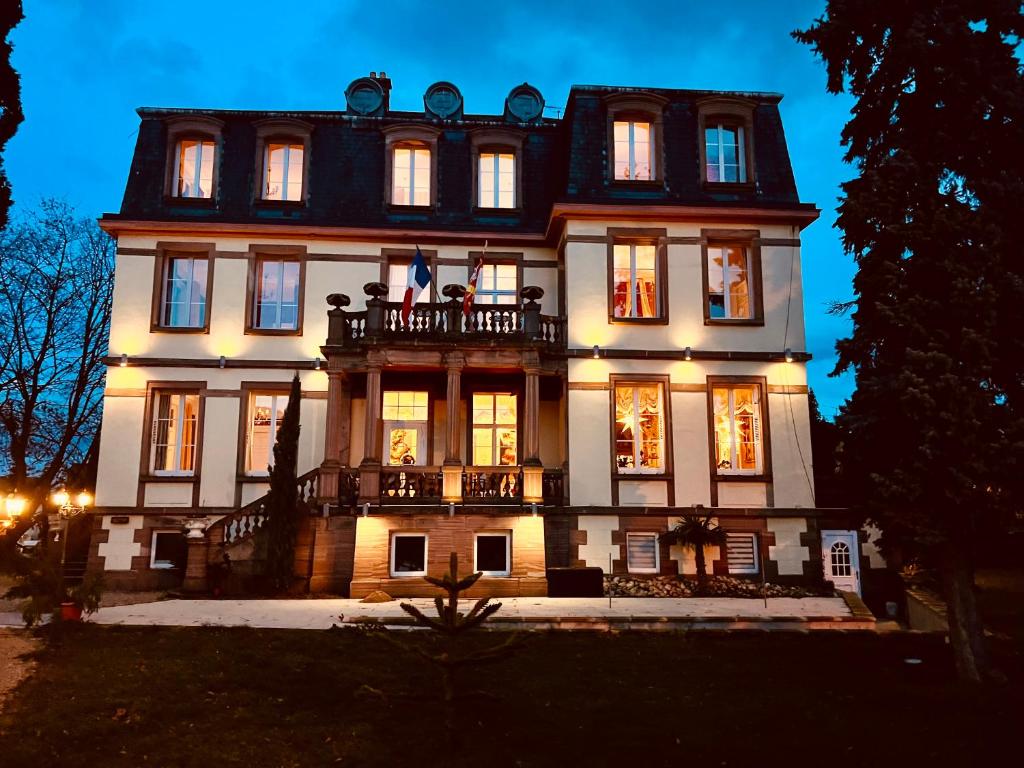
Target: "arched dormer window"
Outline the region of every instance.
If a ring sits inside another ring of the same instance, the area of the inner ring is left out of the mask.
[[[754,102],[734,97],[710,97],[698,101],[699,143],[699,153],[702,179],[705,184],[719,188],[725,185],[753,185],[754,180],[753,147],[753,120]]]
[[[404,125],[385,129],[387,160],[387,198],[389,206],[428,208],[436,203],[436,153],[437,141],[440,131],[424,126]]]
[[[219,148],[223,123],[217,119],[202,117],[184,117],[168,120],[168,151],[165,195],[171,198],[212,200],[216,197],[218,182]]]
[[[487,129],[475,131],[471,134],[474,174],[474,205],[481,209],[504,210],[515,210],[521,208],[521,175],[522,135],[516,131]]]
[[[304,121],[289,119],[274,119],[256,122],[259,153],[256,164],[260,170],[257,200],[279,203],[305,203],[308,177],[310,137],[312,126]]]
[[[605,101],[608,113],[609,179],[616,182],[654,182],[663,180],[663,127],[662,112],[667,100],[660,96],[650,93],[622,93],[606,97]]]

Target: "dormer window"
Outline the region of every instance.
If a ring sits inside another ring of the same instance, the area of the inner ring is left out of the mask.
[[[484,208],[515,208],[515,155],[510,152],[484,152],[480,154],[479,167],[479,207]]]
[[[619,180],[635,180],[648,181],[653,179],[653,158],[652,125],[648,122],[630,120],[628,121],[615,121],[613,125],[614,145],[614,179]]]
[[[724,122],[716,122],[705,127],[706,178],[708,182],[722,182],[743,183],[747,182],[744,130],[743,126]]]
[[[177,141],[176,159],[172,184],[172,192],[175,197],[188,198],[212,198],[215,155],[215,145],[212,140],[201,138],[184,138]]]
[[[304,148],[303,143],[286,141],[268,141],[265,146],[264,159],[263,192],[262,196],[264,200],[285,201],[302,201],[303,185]]]
[[[393,180],[391,201],[393,205],[410,206],[429,206],[431,202],[431,149],[421,144],[403,143],[393,147]]]

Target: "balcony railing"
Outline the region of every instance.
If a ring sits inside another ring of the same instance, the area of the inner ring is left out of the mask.
[[[382,283],[369,283],[363,288],[368,297],[366,310],[352,312],[345,309],[352,301],[343,294],[330,294],[327,301],[334,307],[329,312],[328,345],[355,346],[365,342],[384,341],[425,343],[537,344],[562,349],[566,344],[565,321],[563,317],[541,314],[539,300],[543,295],[543,289],[530,285],[521,291],[522,304],[475,304],[469,313],[464,313],[462,299],[465,290],[459,285],[446,285],[443,294],[449,297],[449,301],[417,304],[413,307],[408,318],[402,321],[402,303],[386,301],[387,287]]]
[[[486,503],[490,504],[507,503],[522,503],[522,471],[520,467],[468,467],[463,473],[462,490],[464,503]]]

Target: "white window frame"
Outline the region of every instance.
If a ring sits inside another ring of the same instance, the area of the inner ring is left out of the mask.
[[[726,557],[728,564],[728,570],[729,574],[758,574],[760,571],[760,560],[758,544],[758,535],[754,532],[726,532]],[[752,566],[738,566],[734,564],[730,556],[731,550],[730,540],[737,538],[750,539],[753,556],[753,562]]]
[[[248,411],[245,439],[247,443],[245,447],[246,468],[245,472],[246,476],[255,477],[269,477],[269,471],[255,468],[248,466],[251,458],[252,435],[257,397],[271,397],[271,417],[268,450],[265,466],[272,467],[274,463],[273,449],[276,442],[276,434],[279,424],[277,417],[277,403],[279,398],[289,399],[289,393],[252,391],[249,396]]]
[[[510,150],[495,149],[480,152],[478,162],[478,207],[486,209],[510,210],[516,208],[517,203],[516,196],[516,153]],[[500,176],[500,160],[502,156],[511,156],[512,166],[511,170],[512,178],[511,200],[509,205],[501,205]],[[489,162],[491,164],[490,172],[493,178],[492,200],[487,201],[483,199],[483,178]],[[488,162],[484,160],[490,158]]]
[[[156,570],[168,570],[172,569],[176,566],[170,561],[157,561],[156,556],[156,543],[158,536],[162,534],[177,535],[183,535],[180,529],[154,529],[151,536],[150,557],[149,568]]]
[[[474,300],[475,304],[483,305],[498,304],[518,304],[519,287],[518,264],[506,262],[500,263],[485,264],[480,275]],[[516,288],[511,290],[497,288],[499,275],[499,268],[512,269],[516,282]],[[487,274],[491,275],[491,285],[487,285]],[[487,267],[493,267],[492,271],[488,273]],[[509,299],[506,301],[499,301],[499,299]],[[483,297],[490,297],[483,301]]]
[[[656,171],[654,161],[654,125],[651,121],[626,119],[628,120],[613,120],[613,165],[617,165],[618,158],[614,156],[614,129],[614,123],[626,123],[628,127],[628,177],[622,178],[613,174],[615,181],[650,181],[656,179]],[[636,151],[635,128],[639,124],[646,125],[648,130],[648,158],[649,176],[645,179],[636,179]]]
[[[658,246],[648,243],[620,243],[613,243],[612,267],[613,272],[612,276],[613,286],[615,281],[615,273],[620,268],[616,266],[614,246],[629,246],[629,272],[630,314],[619,316],[614,315],[614,306],[612,309],[613,319],[617,321],[626,320],[651,320],[663,318],[661,276],[659,258],[660,258]],[[635,299],[637,268],[637,247],[654,247],[654,263],[653,270],[654,274],[655,300],[654,315],[647,316],[639,313],[639,303]]]
[[[712,419],[714,419],[714,389],[726,389],[728,393],[728,414],[730,429],[730,460],[731,468],[727,469],[718,468],[718,455],[714,444],[710,447],[714,451],[716,475],[741,475],[758,476],[764,474],[764,410],[762,405],[761,388],[758,384],[735,383],[725,384],[712,384],[711,390],[712,396]],[[751,388],[754,393],[754,404],[756,408],[756,447],[755,451],[756,465],[755,469],[742,469],[737,467],[737,444],[735,409],[735,392],[736,388]]]
[[[417,578],[425,576],[428,571],[429,534],[425,532],[402,531],[404,532],[391,532],[389,567],[389,573],[392,578]],[[396,571],[395,552],[396,554],[396,543],[399,538],[409,538],[412,537],[423,538],[423,554],[424,570],[420,571]]]
[[[471,420],[471,443],[469,447],[470,455],[473,460],[472,466],[503,467],[519,467],[520,453],[520,441],[519,424],[520,410],[519,393],[511,391],[477,391],[471,392],[469,400],[469,413]],[[516,461],[512,464],[489,463],[485,465],[475,463],[475,434],[478,429],[489,431],[491,436],[491,458],[493,463],[495,459],[500,460],[501,447],[498,437],[499,430],[510,430],[514,431],[516,443]],[[510,396],[514,398],[516,413],[516,423],[497,423],[497,416],[498,408],[496,398],[499,396]],[[474,397],[479,396],[492,397],[492,422],[488,424],[478,424],[475,419]]]
[[[482,531],[474,533],[474,572],[479,571],[485,576],[500,577],[508,577],[511,573],[511,531]],[[478,541],[480,536],[493,537],[501,536],[505,538],[505,549],[506,569],[501,571],[480,571],[478,564]]]
[[[302,266],[300,262],[290,259],[261,258],[256,260],[255,296],[252,305],[252,329],[257,331],[268,330],[277,330],[296,331],[300,328],[299,312],[302,301]],[[286,327],[281,324],[282,307],[291,306],[283,301],[284,283],[284,273],[286,264],[294,264],[297,270],[297,287],[295,305],[295,325]],[[276,301],[263,302],[263,291],[264,267],[268,264],[278,264],[278,285],[279,289]],[[275,306],[277,321],[276,325],[267,325],[261,324],[262,310],[268,306]]]
[[[705,177],[708,182],[713,184],[724,183],[746,183],[747,179],[746,164],[745,131],[743,125],[719,121],[705,127]],[[723,129],[733,129],[737,130],[737,138],[738,182],[724,179],[726,164],[724,158]],[[718,171],[719,177],[718,181],[710,181],[707,177],[707,167],[712,164],[708,161],[707,130],[712,129],[716,132],[718,153]]]
[[[618,468],[617,440],[613,439],[613,445],[615,469],[616,473],[625,475],[644,474],[660,475],[667,473],[666,436],[668,429],[666,414],[666,394],[663,382],[657,381],[644,381],[617,381],[612,386],[613,409],[617,402],[615,390],[620,387],[633,389],[633,410],[635,422],[632,426],[634,467]],[[662,428],[659,448],[662,464],[661,468],[646,468],[642,466],[640,455],[642,451],[643,442],[639,427],[639,421],[635,415],[639,413],[640,403],[640,387],[655,386],[659,388],[660,394],[659,408]]]
[[[750,320],[754,318],[754,290],[752,270],[752,258],[751,249],[743,245],[712,245],[708,247],[709,253],[708,263],[710,268],[711,260],[710,251],[716,250],[721,253],[722,262],[723,290],[722,294],[711,292],[710,277],[709,273],[704,275],[708,285],[709,306],[708,311],[710,321],[733,320]],[[731,268],[726,257],[726,251],[731,248],[738,248],[742,250],[746,269],[748,294],[747,299],[750,310],[748,314],[742,316],[734,314],[731,304],[731,293],[729,289]],[[724,317],[711,317],[710,297],[722,295],[723,299]]]
[[[626,551],[627,569],[628,573],[645,574],[656,574],[660,573],[660,558],[659,535],[654,532],[627,532],[626,537]],[[653,569],[649,568],[645,568],[633,567],[630,563],[629,557],[630,553],[629,542],[630,538],[653,538],[654,544],[655,565]]]
[[[194,477],[197,469],[185,470],[180,469],[182,460],[185,413],[185,401],[187,397],[193,396],[197,397],[196,410],[196,427],[195,432],[196,442],[193,446],[193,462],[197,462],[200,436],[202,426],[200,417],[201,401],[198,393],[194,391],[163,391],[157,390],[155,394],[151,427],[151,439],[149,463],[152,476],[187,477]],[[178,398],[178,416],[173,426],[175,431],[174,460],[173,464],[177,469],[156,469],[156,462],[157,446],[156,439],[160,409],[160,400],[165,397],[171,397]]]
[[[392,147],[392,178],[391,205],[426,208],[433,204],[432,174],[433,170],[433,151],[432,147],[404,144],[400,144]],[[397,161],[399,152],[409,152],[409,176],[408,199],[404,201],[395,199],[398,191],[396,170],[398,165]],[[427,153],[427,167],[425,171],[427,175],[427,201],[423,203],[416,203],[416,153],[422,151]]]
[[[162,287],[162,296],[160,310],[160,328],[177,328],[200,329],[205,328],[207,324],[209,307],[208,297],[210,292],[210,260],[205,256],[199,256],[179,254],[168,254],[164,259]],[[185,303],[188,310],[187,315],[191,317],[191,308],[195,302],[192,293],[195,282],[194,277],[195,272],[194,268],[197,261],[202,261],[206,263],[205,288],[203,292],[201,305],[202,311],[201,322],[195,325],[191,324],[171,324],[168,310],[170,303],[170,287],[173,265],[176,261],[189,261],[188,290],[188,298]]]
[[[298,202],[302,200],[304,189],[304,181],[303,177],[305,169],[306,153],[304,143],[293,139],[267,140],[264,145],[264,169],[261,199],[274,202]],[[269,197],[270,173],[270,159],[271,145],[279,145],[283,147],[282,184],[282,197]],[[293,147],[300,147],[302,151],[302,159],[299,169],[298,186],[299,190],[298,197],[294,198],[288,197],[290,162]]]
[[[215,181],[217,145],[214,140],[202,137],[180,137],[175,144],[175,154],[173,166],[172,191],[173,197],[185,199],[212,199]],[[208,195],[188,194],[183,194],[180,188],[183,142],[193,142],[197,143],[196,161],[192,170],[192,188],[197,190],[201,188],[200,180],[202,175],[202,157],[204,144],[210,144],[212,148],[211,155],[211,162],[213,166],[210,177],[210,189]]]

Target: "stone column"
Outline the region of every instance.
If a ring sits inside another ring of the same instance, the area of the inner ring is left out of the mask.
[[[328,388],[324,458],[320,471],[319,495],[322,502],[336,503],[338,499],[340,469],[347,464],[350,438],[350,383],[346,372],[337,367],[333,360],[328,357]]]
[[[523,360],[523,368],[526,378],[524,397],[523,484],[523,503],[541,503],[543,499],[543,467],[539,455],[539,379],[540,367],[535,353],[526,353]]]
[[[461,372],[465,365],[465,358],[462,353],[454,352],[446,355],[447,373],[446,423],[445,438],[445,456],[442,468],[442,500],[447,503],[456,503],[462,500],[462,467],[460,444],[461,426],[460,419],[461,385]]]
[[[367,369],[364,444],[364,457],[360,465],[360,502],[376,502],[379,498],[379,476],[381,468],[381,414],[382,410],[381,371],[383,364],[383,356],[379,353],[370,352],[367,357]]]

